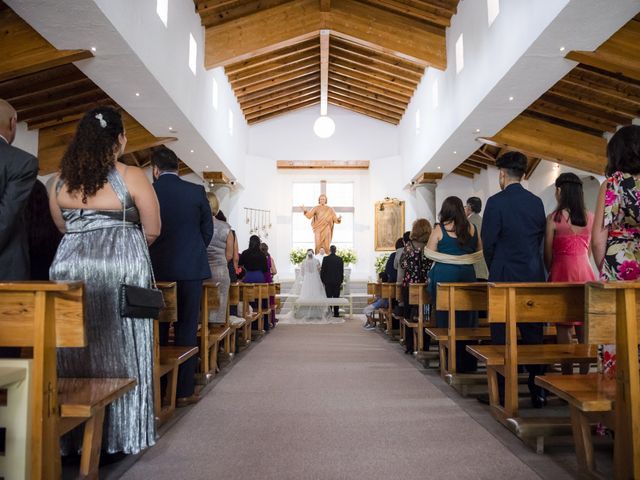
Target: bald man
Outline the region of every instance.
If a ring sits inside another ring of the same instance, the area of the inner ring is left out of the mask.
[[[26,204],[37,177],[38,169],[38,161],[36,157],[11,145],[15,139],[17,124],[17,115],[15,109],[7,102],[0,98],[0,281],[8,281],[29,280],[30,268],[26,227],[23,217]]]

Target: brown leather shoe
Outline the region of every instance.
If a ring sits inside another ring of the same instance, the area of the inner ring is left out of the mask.
[[[176,406],[177,408],[181,408],[186,407],[190,405],[195,404],[200,400],[200,395],[195,393],[189,397],[185,397],[177,398],[176,402]]]

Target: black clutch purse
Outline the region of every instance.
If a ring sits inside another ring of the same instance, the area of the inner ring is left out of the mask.
[[[161,291],[156,289],[133,286],[134,285],[121,284],[119,294],[120,316],[127,318],[151,318],[155,319],[159,317],[161,309],[165,307],[163,296]]]
[[[137,318],[146,319],[150,318],[157,319],[161,311],[165,306],[162,292],[156,288],[147,288],[127,284],[123,282],[120,284],[119,295],[119,304],[121,317],[126,318]],[[151,271],[152,286],[156,287],[156,283],[148,250],[145,243],[145,254],[147,262]],[[123,232],[125,227],[126,204],[123,201]],[[143,239],[144,237],[144,228],[142,227]]]

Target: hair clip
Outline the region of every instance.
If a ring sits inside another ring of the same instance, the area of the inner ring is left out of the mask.
[[[106,128],[107,124],[107,123],[106,119],[105,121],[102,114],[100,113],[99,113],[95,115],[95,118],[98,119],[102,128]]]

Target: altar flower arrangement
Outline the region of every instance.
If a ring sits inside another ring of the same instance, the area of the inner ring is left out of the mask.
[[[336,255],[342,259],[345,266],[348,266],[357,262],[357,257],[355,251],[351,249],[341,249],[337,250]]]
[[[385,269],[386,264],[390,255],[390,253],[383,253],[385,254],[378,255],[375,260],[375,270],[377,274],[378,274],[382,273]]]
[[[299,248],[291,250],[290,255],[290,260],[293,265],[297,265],[301,264],[304,259],[305,259],[307,250],[302,248]]]

